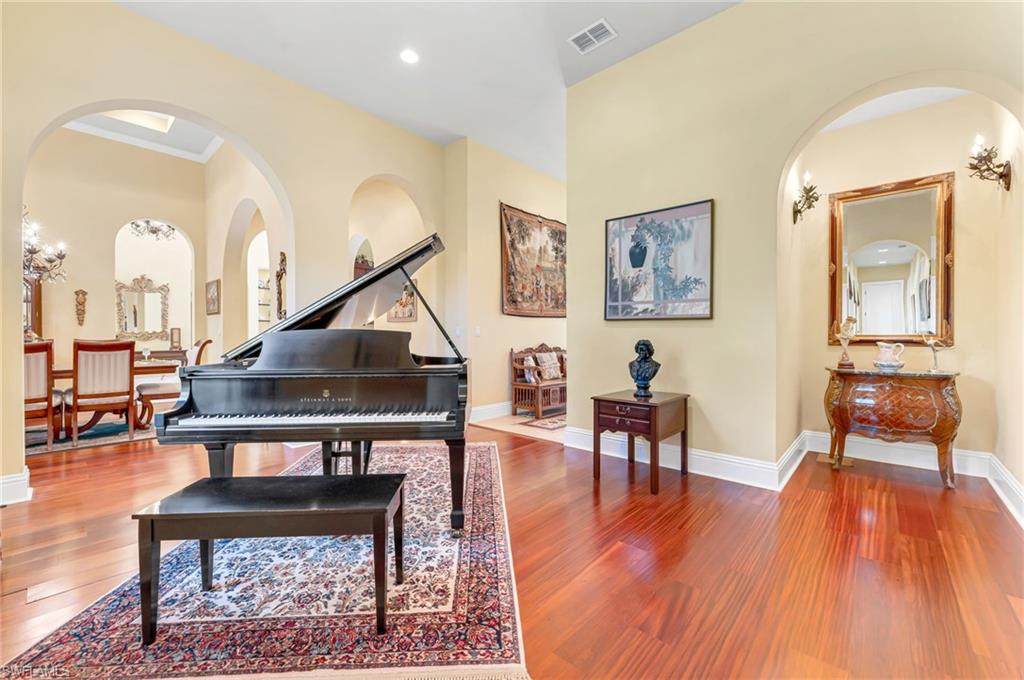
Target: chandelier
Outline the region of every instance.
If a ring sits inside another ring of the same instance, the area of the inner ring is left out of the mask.
[[[168,240],[174,238],[176,231],[175,227],[169,224],[155,220],[146,219],[134,220],[129,223],[132,234],[141,238],[148,237],[152,237],[158,240]]]
[[[63,281],[67,278],[63,266],[67,253],[65,244],[61,241],[54,247],[42,242],[39,237],[39,224],[29,221],[28,211],[24,209],[22,220],[23,242],[23,276],[32,280],[47,281]]]

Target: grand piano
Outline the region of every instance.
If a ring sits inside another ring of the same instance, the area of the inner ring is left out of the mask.
[[[440,238],[435,234],[224,354],[224,363],[180,368],[181,397],[171,410],[155,415],[155,428],[160,443],[202,443],[207,449],[211,476],[232,477],[235,443],[323,441],[325,474],[329,473],[329,452],[343,442],[364,443],[368,461],[369,444],[376,440],[444,440],[448,446],[452,497],[451,527],[460,532],[464,523],[463,498],[465,429],[468,364],[411,279],[415,271],[445,248]],[[406,285],[410,285],[451,349],[453,357],[420,356],[410,353],[410,332],[361,328],[392,308]]]

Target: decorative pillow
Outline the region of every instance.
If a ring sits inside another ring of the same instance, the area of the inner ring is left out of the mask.
[[[542,379],[547,380],[558,379],[562,376],[557,355],[552,352],[548,353],[537,353],[536,355],[538,366],[539,364]]]
[[[535,375],[534,371],[527,370],[524,371],[525,379],[528,383],[535,383]],[[526,366],[532,367],[537,365],[532,356],[527,356],[523,358],[522,363]]]

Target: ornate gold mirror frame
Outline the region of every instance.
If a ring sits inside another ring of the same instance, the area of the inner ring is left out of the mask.
[[[843,287],[841,278],[843,274],[842,252],[845,232],[843,222],[843,205],[855,201],[936,187],[936,291],[936,333],[932,336],[945,345],[953,345],[953,196],[954,172],[896,182],[829,195],[830,221],[829,262],[828,266],[829,288],[829,307],[827,337],[830,345],[839,345],[837,333],[843,320],[838,318],[842,308]],[[855,335],[850,344],[873,344],[878,341],[897,342],[923,345],[927,343],[921,335]]]
[[[133,280],[131,284],[115,281],[115,293],[118,331],[116,335],[116,339],[133,339],[141,341],[160,340],[167,340],[169,336],[169,310],[168,306],[169,284],[156,285],[153,281],[143,274]],[[129,292],[154,293],[160,294],[161,302],[161,331],[125,331],[126,310],[124,300],[124,294]]]

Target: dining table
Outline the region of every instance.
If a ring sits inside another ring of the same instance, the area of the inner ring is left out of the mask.
[[[182,364],[178,361],[159,359],[137,359],[134,363],[134,372],[136,376],[175,373]],[[53,372],[53,376],[55,380],[68,380],[73,378],[73,369],[67,368],[55,368]]]

